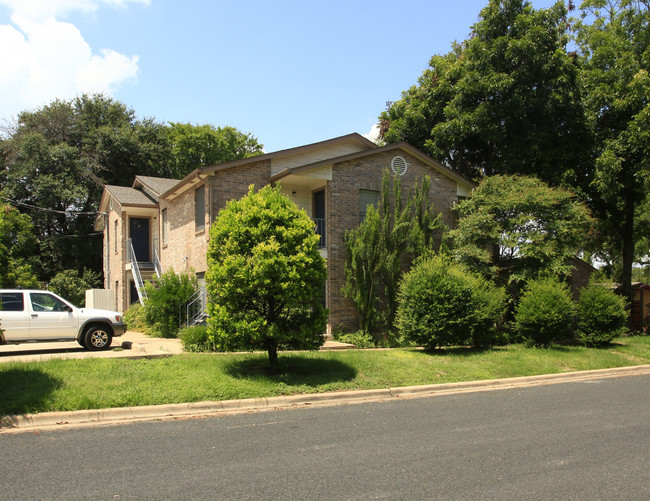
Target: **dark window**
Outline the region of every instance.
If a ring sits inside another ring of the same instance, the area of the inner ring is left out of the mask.
[[[371,205],[375,208],[378,208],[379,196],[379,191],[364,190],[360,190],[359,194],[360,206],[360,221],[364,220],[366,216],[368,206]]]
[[[162,245],[165,246],[167,245],[168,231],[168,225],[167,210],[166,208],[162,210],[162,229],[161,227],[162,235]]]
[[[129,300],[129,304],[131,304],[135,303],[139,301],[139,295],[134,281],[131,280],[129,285],[130,289],[129,294],[130,292]]]
[[[24,298],[23,293],[0,293],[1,303],[0,308],[4,311],[24,311]]]
[[[196,232],[204,230],[205,224],[205,186],[203,185],[195,190],[195,228]]]
[[[313,219],[316,225],[316,232],[320,237],[319,248],[325,247],[326,243],[325,197],[325,190],[321,190],[313,193]]]
[[[114,251],[116,255],[118,252],[118,220],[115,220],[114,223],[114,232],[113,236],[114,240]]]

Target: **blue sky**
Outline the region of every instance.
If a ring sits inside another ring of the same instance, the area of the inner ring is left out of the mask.
[[[220,126],[230,125],[256,136],[268,152],[297,146],[354,132],[368,135],[387,101],[399,99],[401,92],[415,83],[432,55],[449,51],[452,41],[465,39],[487,0],[318,1],[242,1],[236,2],[189,0],[0,0],[0,119],[10,120],[20,111],[45,104],[56,98],[68,99],[82,92],[103,91],[134,109],[138,117],[155,117],[158,121],[208,123]],[[549,7],[553,0],[532,0],[535,8]]]

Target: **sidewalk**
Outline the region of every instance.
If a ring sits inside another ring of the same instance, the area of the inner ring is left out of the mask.
[[[121,336],[113,339],[110,350],[93,352],[84,349],[77,342],[27,343],[15,345],[0,345],[0,363],[13,362],[25,362],[44,361],[54,359],[116,358],[148,358],[165,357],[183,353],[181,342],[176,337],[171,339],[152,337],[134,331],[128,331]],[[327,340],[320,350],[331,350],[354,349],[354,345]]]

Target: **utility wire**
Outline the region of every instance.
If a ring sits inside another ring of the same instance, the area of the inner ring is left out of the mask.
[[[4,200],[15,205],[37,210],[59,214],[66,215],[106,215],[106,212],[92,211],[62,211],[53,209],[45,208],[22,202],[13,200],[3,196],[0,197]]]

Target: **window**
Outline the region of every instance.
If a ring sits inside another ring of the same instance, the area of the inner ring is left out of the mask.
[[[24,302],[23,293],[2,293],[0,296],[1,304],[0,309],[7,312],[12,311],[24,311]]]
[[[59,312],[68,311],[69,309],[68,305],[51,294],[43,293],[30,293],[30,297],[32,304],[32,308],[34,311],[45,312]]]
[[[379,191],[364,190],[360,190],[359,194],[360,206],[360,221],[364,220],[366,216],[368,206],[371,205],[376,208],[378,208],[379,196]]]
[[[114,243],[114,251],[116,255],[118,252],[118,222],[117,218],[114,222],[114,231],[113,235]]]
[[[162,224],[161,232],[162,234],[162,245],[165,246],[167,245],[168,231],[168,227],[167,208],[163,209],[161,214]]]
[[[205,224],[205,184],[195,190],[195,230],[198,232],[204,230]]]

